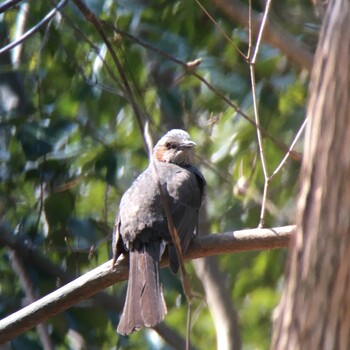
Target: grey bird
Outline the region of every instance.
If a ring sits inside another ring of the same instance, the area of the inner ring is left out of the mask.
[[[121,253],[129,252],[129,275],[126,299],[117,332],[124,335],[140,329],[145,326],[152,327],[163,321],[167,311],[159,278],[159,264],[166,245],[168,245],[169,263],[172,272],[177,273],[179,266],[177,255],[168,228],[167,218],[163,206],[160,191],[150,164],[147,169],[134,181],[129,189],[124,193],[119,206],[119,212],[116,219],[113,237],[113,264]],[[165,134],[154,147],[153,152],[154,160],[161,185],[172,216],[173,221],[181,242],[182,253],[185,253],[191,239],[197,227],[199,210],[203,200],[206,183],[202,174],[193,164],[193,148],[195,144],[190,138],[188,133],[179,129],[173,129]]]

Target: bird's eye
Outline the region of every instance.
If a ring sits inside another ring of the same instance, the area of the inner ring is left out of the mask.
[[[176,144],[174,143],[167,142],[165,146],[166,146],[167,149],[173,149],[177,148]]]

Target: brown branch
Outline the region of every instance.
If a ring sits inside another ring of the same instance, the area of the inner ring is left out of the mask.
[[[111,268],[111,260],[62,287],[37,301],[18,311],[12,314],[0,321],[0,343],[6,342],[22,333],[28,329],[67,309],[77,303],[118,282],[126,280],[128,276],[128,261],[123,255],[117,262],[113,271]],[[290,238],[295,229],[294,225],[270,229],[251,229],[203,236],[193,239],[184,258],[188,260],[193,259],[221,254],[245,251],[258,250],[264,250],[287,247]],[[162,261],[162,266],[168,266],[168,261],[165,257]]]
[[[17,236],[12,235],[8,228],[4,225],[0,223],[0,247],[2,246],[7,247],[14,251],[23,259],[24,263],[32,266],[37,270],[44,274],[60,280],[60,283],[65,284],[70,282],[76,278],[76,275],[64,270],[60,267],[53,263],[39,251],[39,249],[35,246]],[[98,292],[97,294],[93,295],[91,299],[94,306],[106,309],[117,313],[121,313],[123,306],[123,304],[120,299],[106,292]],[[154,328],[154,329],[163,339],[175,349],[185,349],[185,340],[173,329],[165,324],[161,324]],[[196,349],[193,346],[192,349]]]

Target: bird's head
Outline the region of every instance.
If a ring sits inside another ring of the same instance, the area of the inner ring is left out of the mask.
[[[161,138],[153,149],[153,153],[156,160],[163,162],[167,162],[172,163],[183,166],[191,164],[193,160],[193,148],[196,144],[190,140],[189,134],[183,130],[177,129],[173,129],[168,132]]]

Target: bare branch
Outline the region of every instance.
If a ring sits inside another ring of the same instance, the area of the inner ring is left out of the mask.
[[[271,3],[271,0],[267,0],[266,3],[264,12],[260,27],[258,33],[257,40],[254,53],[251,62],[253,64],[255,64],[259,50],[262,38],[266,25],[267,18],[269,11]]]
[[[6,0],[8,1],[4,1],[0,6],[0,14],[4,12],[8,9],[14,6],[15,6],[21,2],[23,0]]]
[[[14,40],[20,39],[25,31],[28,17],[29,9],[30,11],[30,6],[29,2],[23,2],[19,7],[19,9],[16,22],[17,22],[15,31],[14,36]],[[18,69],[21,63],[21,56],[23,45],[18,45],[14,48],[13,52],[12,57],[13,66]]]
[[[198,5],[207,16],[220,31],[228,42],[233,46],[244,60],[247,61],[249,56],[246,56],[233,41],[227,34],[224,30],[219,24],[210,14],[206,9],[201,3],[199,0],[195,0]]]
[[[16,252],[17,255],[21,257],[25,264],[29,264],[42,273],[52,276],[54,278],[59,278],[60,282],[67,283],[71,282],[76,276],[73,274],[52,263],[49,259],[42,255],[35,246],[31,246],[30,244],[19,237],[14,237],[5,226],[0,224],[0,247],[5,246]],[[122,311],[123,305],[119,299],[108,293],[103,291],[94,295],[91,299],[94,305],[100,308],[120,313]],[[163,323],[153,328],[165,341],[176,349],[185,349],[185,341],[175,330]],[[193,346],[191,349],[195,349]]]
[[[306,126],[308,121],[308,116],[304,121],[291,144],[291,145],[288,152],[287,152],[283,158],[280,163],[273,172],[270,177],[270,180],[279,172],[289,157],[290,155],[290,151],[293,150],[296,144],[304,130]]]
[[[258,110],[256,91],[255,71],[254,69],[261,42],[262,37],[266,24],[267,17],[269,12],[271,1],[267,0],[262,21],[261,24],[258,35],[254,51],[253,56],[249,64],[252,90],[254,112],[255,122],[257,127],[256,129],[259,149],[260,157],[261,162],[264,176],[264,187],[263,198],[261,206],[260,220],[259,227],[263,227],[264,225],[265,210],[268,188],[270,182],[265,158],[261,132],[258,126],[260,126],[260,120]],[[251,25],[251,21],[249,24]]]
[[[111,261],[107,262],[73,281],[35,302],[20,310],[0,321],[0,344],[9,340],[53,316],[67,309],[77,303],[118,282],[126,280],[128,276],[128,259],[124,256],[120,256],[113,270],[111,267]],[[216,255],[237,252],[255,250],[264,250],[287,247],[289,241],[291,236],[295,230],[295,226],[287,226],[283,227],[267,229],[251,229],[203,236],[193,239],[184,257],[186,260]],[[168,260],[166,256],[161,263],[163,267],[168,265]],[[0,236],[6,233],[4,228],[0,225]]]
[[[275,23],[268,21],[264,32],[263,39],[264,41],[281,50],[288,58],[292,62],[301,68],[311,71],[313,59],[313,55],[304,43],[295,40],[295,39],[292,35],[278,27]],[[249,9],[247,5],[243,4],[243,2],[235,0],[211,0],[213,4],[223,12],[229,19],[247,27],[249,26]],[[256,36],[259,31],[261,22],[261,17],[259,13],[252,11],[251,16],[251,27],[252,31]]]
[[[181,60],[167,53],[143,40],[124,31],[117,28],[113,25],[107,22],[103,22],[103,24],[122,36],[142,46],[143,47],[156,53],[183,67],[185,72],[193,76],[197,79],[201,81],[210,90],[232,108],[240,115],[252,125],[260,130],[263,135],[267,137],[280,149],[285,152],[289,152],[292,159],[297,161],[301,161],[301,156],[299,153],[292,150],[290,151],[288,146],[282,142],[278,140],[270,133],[260,125],[256,125],[255,121],[247,114],[243,111],[222,92],[211,84],[202,76],[198,73],[193,68],[189,68],[188,63]]]
[[[124,92],[124,96],[131,105],[135,114],[142,137],[144,137],[144,129],[143,120],[145,116],[143,112],[139,106],[134,96],[132,88],[128,80],[121,62],[118,57],[115,51],[113,46],[103,28],[104,24],[86,4],[84,1],[78,0],[73,0],[73,2],[85,18],[87,21],[91,22],[100,36],[104,42],[111,56],[120,76],[122,83]],[[146,145],[145,139],[144,141],[145,145]]]
[[[29,30],[18,39],[16,41],[12,42],[9,44],[0,49],[0,55],[20,44],[26,40],[36,32],[44,25],[48,23],[56,14],[67,2],[67,0],[61,0],[59,4],[53,9],[37,24]]]

